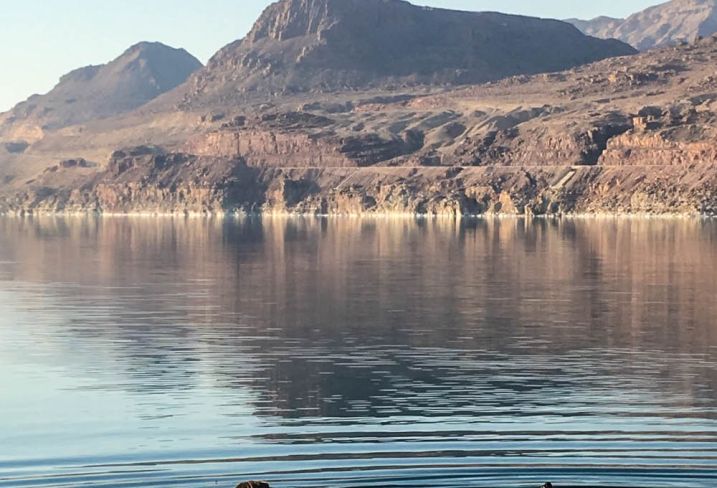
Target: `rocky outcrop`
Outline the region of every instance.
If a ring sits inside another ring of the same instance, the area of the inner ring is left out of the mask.
[[[270,487],[269,483],[262,481],[251,481],[247,482],[244,482],[237,485],[236,488],[270,488]]]
[[[423,134],[418,130],[407,130],[397,134],[382,135],[366,131],[339,135],[336,131],[331,129],[335,124],[334,120],[304,112],[268,113],[254,120],[248,120],[243,116],[241,124],[224,124],[220,130],[196,136],[187,141],[183,149],[190,153],[205,156],[243,158],[249,166],[262,167],[351,167],[368,166],[417,152],[424,144]]]
[[[418,7],[401,0],[281,0],[268,7],[245,38],[229,45],[217,53],[187,86],[184,107],[195,107],[208,103],[237,101],[242,94],[292,94],[309,91],[332,91],[372,87],[397,87],[409,85],[464,84],[494,80],[513,75],[555,71],[613,56],[633,54],[632,48],[618,41],[599,40],[582,34],[571,25],[557,21],[492,13],[462,12]]]
[[[633,126],[628,116],[617,113],[609,113],[589,117],[585,120],[576,121],[568,128],[561,124],[556,126],[536,118],[527,120],[523,123],[504,129],[491,130],[478,133],[478,137],[468,136],[461,145],[457,148],[454,161],[462,165],[499,165],[521,167],[565,165],[597,165],[611,138],[630,130]]]
[[[358,164],[340,152],[339,146],[328,141],[313,137],[304,133],[285,133],[263,130],[228,131],[224,130],[194,137],[185,144],[185,150],[191,153],[203,156],[226,157],[230,158],[241,157],[245,159],[248,165],[255,167],[351,167]]]
[[[29,147],[29,143],[26,141],[12,141],[3,144],[6,151],[13,154],[22,153]]]
[[[636,134],[632,133],[613,138],[599,160],[601,164],[609,166],[620,166],[625,165],[662,167],[667,166],[680,166],[690,169],[693,165],[708,162],[717,162],[717,140],[694,142],[680,142],[667,140],[662,134]]]
[[[717,32],[717,0],[672,0],[634,14],[626,19],[617,19],[606,17],[601,17],[591,20],[568,19],[568,20],[586,34],[605,39],[619,39],[640,50],[645,50],[680,43],[692,42],[699,37],[711,36]]]
[[[632,121],[633,129],[610,139],[600,157],[600,164],[611,166],[630,165],[657,166],[681,166],[687,169],[693,165],[710,162],[717,163],[717,133],[715,125],[717,118],[713,112],[704,108],[717,99],[717,95],[695,97],[662,107],[656,106],[647,106],[638,111]]]

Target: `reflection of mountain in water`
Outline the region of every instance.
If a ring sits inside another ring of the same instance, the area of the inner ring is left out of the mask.
[[[69,355],[79,343],[93,345],[84,359],[97,374],[116,368],[113,387],[141,393],[188,392],[209,381],[225,390],[230,403],[232,391],[250,392],[257,414],[288,417],[451,416],[546,410],[571,415],[613,407],[627,414],[662,403],[679,413],[692,406],[717,406],[717,378],[700,357],[714,358],[717,345],[717,284],[714,280],[717,228],[711,223],[636,220],[566,221],[478,220],[460,224],[450,221],[316,220],[222,221],[216,220],[54,219],[0,220],[0,279],[45,290],[55,316],[41,333],[55,354]],[[90,296],[94,307],[90,314],[80,308]]]

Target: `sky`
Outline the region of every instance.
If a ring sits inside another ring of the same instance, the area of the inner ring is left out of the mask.
[[[0,113],[35,93],[46,93],[56,84],[60,76],[78,67],[105,63],[118,56],[128,47],[140,41],[159,41],[174,47],[183,47],[204,62],[221,47],[244,36],[254,21],[271,0],[0,0]],[[622,17],[656,4],[662,0],[413,0],[412,3],[437,7],[479,11],[488,10],[552,18],[590,18],[602,15]]]

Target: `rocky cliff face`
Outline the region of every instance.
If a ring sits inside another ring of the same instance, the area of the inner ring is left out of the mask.
[[[705,37],[717,33],[717,0],[673,0],[637,13],[626,19],[616,19],[605,17],[599,17],[589,21],[573,19],[568,20],[585,33],[589,35],[605,39],[613,38],[621,40],[640,50],[644,50],[667,45],[672,45],[682,42],[690,42],[701,36]]]
[[[231,158],[243,158],[249,166],[260,167],[363,167],[391,160],[414,153],[424,146],[424,134],[418,130],[405,130],[395,133],[382,134],[364,130],[337,130],[337,125],[346,122],[345,117],[341,121],[305,112],[290,112],[265,114],[252,120],[243,120],[242,127],[237,127],[232,124],[211,132],[193,137],[182,147],[187,152],[204,156]]]
[[[0,134],[34,131],[39,136],[44,131],[52,130],[96,119],[117,115],[136,108],[183,83],[191,74],[202,66],[198,60],[182,49],[174,49],[159,43],[140,43],[130,48],[116,59],[105,65],[80,68],[63,76],[53,90],[45,95],[36,95],[18,105],[0,119]]]
[[[366,215],[411,214],[452,216],[479,215],[550,215],[579,213],[717,215],[717,163],[690,162],[689,169],[675,165],[654,172],[633,166],[549,166],[517,169],[508,167],[438,168],[252,168],[240,159],[217,159],[165,152],[158,148],[140,147],[115,153],[105,171],[82,179],[74,186],[61,188],[45,186],[52,178],[40,180],[31,190],[0,200],[0,209],[13,213],[71,212],[204,214],[209,213],[298,213],[316,215]],[[53,171],[78,171],[75,165]]]
[[[491,13],[461,12],[418,7],[400,0],[283,0],[269,6],[245,38],[222,49],[191,82],[185,98],[186,105],[236,99],[238,93],[250,94],[256,92],[289,94],[310,91],[332,91],[357,88],[399,86],[422,84],[465,84],[499,79],[507,76],[560,70],[612,56],[632,54],[631,48],[617,41],[604,41],[585,36],[568,24],[556,21]]]

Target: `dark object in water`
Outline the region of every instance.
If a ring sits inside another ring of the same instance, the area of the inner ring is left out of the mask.
[[[269,483],[262,481],[247,481],[249,482],[244,482],[239,484],[236,488],[270,488],[270,487]]]
[[[548,482],[544,484],[541,488],[553,488],[553,487],[552,483]]]

